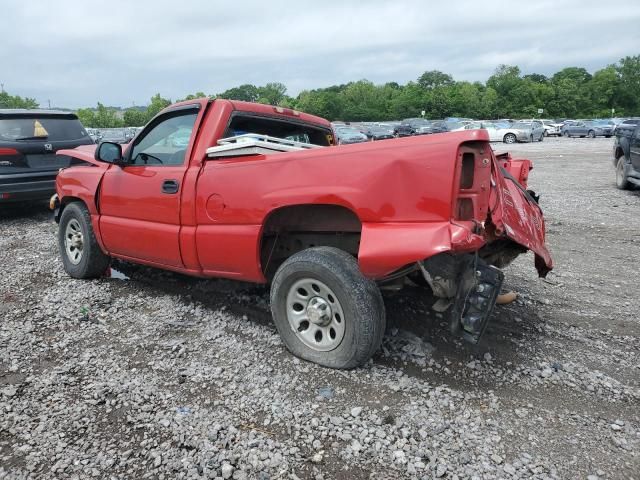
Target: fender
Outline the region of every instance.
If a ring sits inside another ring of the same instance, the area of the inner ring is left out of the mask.
[[[99,223],[100,214],[97,202],[97,194],[104,174],[112,165],[94,159],[95,146],[89,145],[67,150],[61,150],[56,153],[77,159],[86,163],[60,170],[56,178],[56,190],[60,204],[56,220],[59,221],[59,217],[64,209],[65,205],[76,199],[81,200],[86,206],[91,216],[92,226],[98,242],[102,250],[107,252],[101,238]]]

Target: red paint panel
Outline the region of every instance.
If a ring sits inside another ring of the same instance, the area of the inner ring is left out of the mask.
[[[100,227],[104,244],[110,252],[129,257],[153,262],[159,264],[175,266],[182,266],[178,233],[175,225],[108,216],[102,216],[100,220]]]
[[[380,278],[404,266],[451,249],[449,222],[436,222],[432,223],[404,223],[394,224],[388,223],[382,224],[366,223],[362,225],[362,235],[358,260],[360,269],[365,276],[373,278]]]
[[[266,281],[260,269],[259,256],[259,237],[261,229],[260,225],[205,225],[197,227],[196,236],[196,245],[200,263],[205,274],[215,276],[240,279],[262,283]]]

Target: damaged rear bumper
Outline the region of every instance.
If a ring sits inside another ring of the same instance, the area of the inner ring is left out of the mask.
[[[439,299],[434,308],[446,312],[452,333],[460,335],[467,341],[474,344],[479,341],[487,326],[494,307],[504,279],[504,275],[501,270],[484,262],[477,254],[455,255],[444,253],[430,258],[419,263],[422,274],[434,293]]]

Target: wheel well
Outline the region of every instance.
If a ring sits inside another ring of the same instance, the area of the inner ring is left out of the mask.
[[[80,203],[86,207],[86,204],[81,198],[77,197],[69,196],[65,196],[60,202],[60,203],[59,207],[56,213],[55,222],[59,222],[60,218],[65,207],[70,204],[76,202]]]
[[[341,249],[357,257],[359,248],[362,224],[356,214],[348,208],[337,205],[319,205],[298,205],[279,208],[270,214],[265,221],[262,233],[260,252],[260,257],[263,273],[268,280],[272,279],[278,267],[290,256],[304,249],[320,246],[329,246]]]
[[[617,147],[615,151],[615,159],[617,160],[623,156],[624,156],[624,152],[622,148],[621,147]]]

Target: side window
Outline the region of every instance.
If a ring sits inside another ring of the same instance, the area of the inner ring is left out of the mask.
[[[186,152],[197,115],[197,110],[188,110],[177,113],[169,113],[138,139],[131,152],[131,165],[183,165]]]

